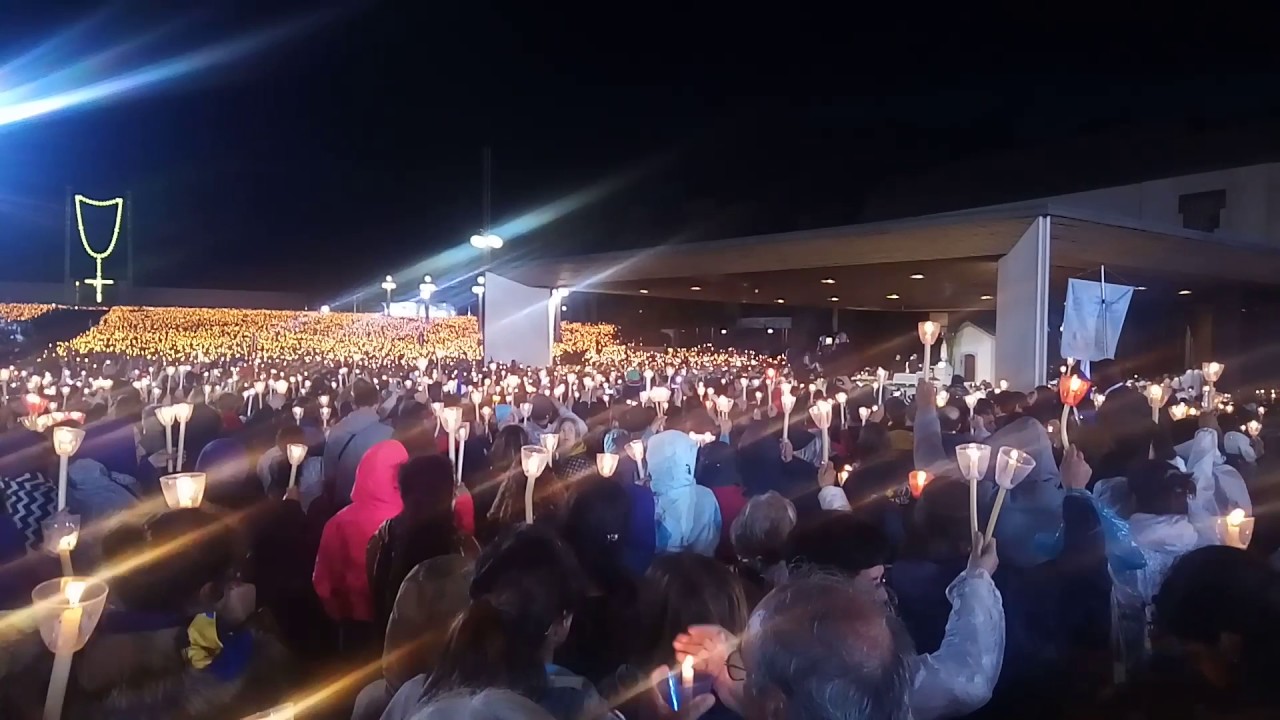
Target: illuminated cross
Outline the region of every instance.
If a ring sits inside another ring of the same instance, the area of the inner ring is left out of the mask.
[[[101,259],[96,262],[96,278],[85,279],[85,284],[93,286],[96,292],[96,303],[103,303],[103,287],[106,285],[112,285],[116,282],[111,279],[104,279],[102,275]]]

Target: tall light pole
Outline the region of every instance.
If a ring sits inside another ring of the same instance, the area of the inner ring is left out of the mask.
[[[397,284],[391,275],[387,275],[381,285],[382,289],[386,290],[387,298],[386,314],[390,315],[390,307],[392,299],[392,292],[397,288]]]
[[[424,276],[423,282],[419,284],[420,297],[423,301],[425,305],[424,312],[426,319],[429,319],[429,309],[431,296],[438,287],[433,282],[430,274]]]
[[[471,287],[471,291],[477,296],[477,319],[480,332],[481,360],[485,359],[484,341],[483,308],[483,296],[485,292],[484,277],[480,276],[477,280],[477,283]]]

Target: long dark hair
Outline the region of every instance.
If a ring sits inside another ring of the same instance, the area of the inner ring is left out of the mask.
[[[575,560],[563,543],[546,529],[525,525],[506,532],[480,554],[470,591],[472,603],[453,625],[441,658],[423,689],[423,699],[465,688],[507,688],[537,701],[547,685],[544,653],[550,629],[570,616],[582,597],[581,575]]]
[[[736,635],[745,630],[748,614],[747,602],[740,580],[726,566],[712,558],[689,552],[658,556],[647,570],[638,608],[638,623],[642,630],[635,636],[636,646],[633,652],[633,664],[648,667],[673,661],[672,640],[692,625],[716,624]]]
[[[432,558],[457,552],[460,544],[458,532],[453,523],[452,505],[454,488],[451,464],[447,458],[438,454],[415,457],[403,464],[398,473],[403,511],[389,522],[389,531],[376,561],[374,571],[375,587],[388,593],[379,604],[389,610],[404,579],[418,564]]]
[[[575,487],[565,519],[563,535],[581,565],[588,580],[603,594],[617,599],[632,599],[636,590],[635,584],[625,568],[624,549],[630,538],[630,500],[625,488],[617,481],[596,475],[578,482]]]

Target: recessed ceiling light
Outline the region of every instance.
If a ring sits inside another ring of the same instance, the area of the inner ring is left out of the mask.
[[[643,289],[643,288],[639,290],[639,293],[644,294],[648,294],[649,292],[649,290],[647,289]]]
[[[1177,295],[1189,295],[1193,292],[1189,289],[1183,289],[1178,291]]]
[[[835,284],[835,280],[832,278],[827,277],[829,278],[823,278],[820,282],[823,284]]]
[[[837,296],[832,296],[828,299],[833,302],[837,302],[839,301],[839,297]]]
[[[782,304],[786,301],[782,298],[778,298],[774,301],[779,304]]]
[[[758,294],[760,292],[758,288],[757,288],[752,291],[756,294]]]
[[[985,295],[980,296],[980,300],[992,300],[994,296],[987,294],[983,294]]]
[[[888,299],[893,300],[900,299],[900,295],[896,293],[890,293],[885,296],[887,300]]]
[[[926,277],[921,273],[916,273],[909,276],[910,279],[917,280],[923,279]]]
[[[695,291],[701,291],[703,287],[696,285],[690,286],[690,290]]]

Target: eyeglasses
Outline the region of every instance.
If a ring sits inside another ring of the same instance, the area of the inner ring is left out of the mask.
[[[746,680],[747,674],[743,659],[740,650],[734,649],[728,656],[726,663],[727,673],[731,681],[741,682]]]

